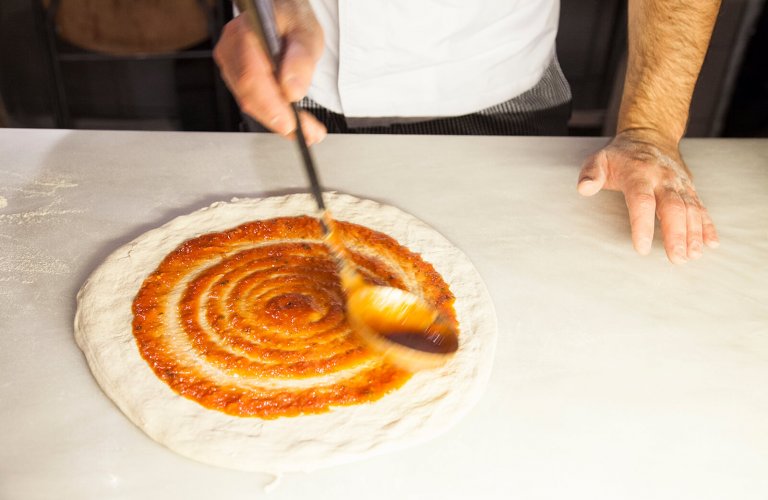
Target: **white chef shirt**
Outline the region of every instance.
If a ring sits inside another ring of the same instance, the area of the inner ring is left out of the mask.
[[[316,70],[308,96],[327,109],[351,117],[431,117],[464,115],[495,105],[521,94],[537,83],[554,55],[560,0],[310,0],[316,15],[324,30],[325,50]]]

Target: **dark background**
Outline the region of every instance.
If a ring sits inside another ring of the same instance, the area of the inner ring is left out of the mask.
[[[229,2],[217,0],[208,12],[210,38],[199,45],[172,53],[149,56],[114,56],[97,53],[70,45],[56,35],[55,22],[46,23],[46,9],[39,0],[0,0],[0,126],[157,130],[239,130],[240,116],[209,55],[221,27],[229,17]],[[687,135],[699,137],[768,137],[768,11],[765,0],[724,0],[708,54],[694,95]],[[571,135],[610,135],[614,129],[625,64],[626,28],[626,0],[561,0],[561,17],[558,38],[558,58],[573,90],[573,114],[570,125]],[[192,2],[194,9],[205,2]]]

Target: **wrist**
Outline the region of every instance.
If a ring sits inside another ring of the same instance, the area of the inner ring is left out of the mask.
[[[651,125],[647,125],[641,126],[637,125],[623,124],[620,122],[617,127],[616,136],[637,142],[647,143],[661,148],[678,150],[682,134],[678,134],[673,131],[667,130]]]
[[[652,102],[635,92],[627,92],[623,97],[617,124],[617,134],[633,130],[652,137],[658,142],[677,145],[684,135],[688,117],[688,102],[680,103],[676,106],[671,103],[666,107],[660,107],[658,102]]]
[[[682,158],[680,153],[678,140],[670,139],[666,133],[652,128],[630,128],[617,133],[611,143],[612,146],[616,147],[620,150],[630,152],[638,159],[645,159],[652,158],[656,161],[669,165],[678,165],[691,178],[691,174]]]

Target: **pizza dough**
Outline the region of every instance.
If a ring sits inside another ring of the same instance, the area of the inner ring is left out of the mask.
[[[325,198],[334,217],[387,234],[434,266],[455,295],[454,307],[461,331],[459,352],[445,367],[414,374],[402,387],[371,403],[335,407],[325,413],[267,420],[251,417],[239,417],[206,408],[178,394],[158,378],[140,354],[132,330],[132,303],[144,280],[170,252],[186,241],[202,234],[223,231],[253,220],[315,214],[313,198],[304,194],[215,204],[152,230],[114,252],[92,275],[79,292],[74,336],[101,387],[130,419],[156,441],[185,456],[206,463],[236,469],[269,472],[306,471],[354,460],[420,443],[448,430],[472,407],[484,389],[491,370],[496,333],[495,312],[483,282],[469,260],[447,240],[419,220],[395,208],[350,196],[330,193]]]

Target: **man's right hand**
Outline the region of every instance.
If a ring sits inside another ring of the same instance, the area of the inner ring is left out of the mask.
[[[221,71],[222,77],[235,98],[241,110],[274,132],[291,138],[297,126],[289,103],[297,101],[306,95],[317,63],[323,53],[323,33],[307,0],[278,0],[274,2],[277,28],[284,45],[277,79],[267,56],[243,13],[226,25],[212,54]],[[303,110],[300,114],[303,130],[309,144],[320,142],[327,133],[325,127],[310,113]]]

